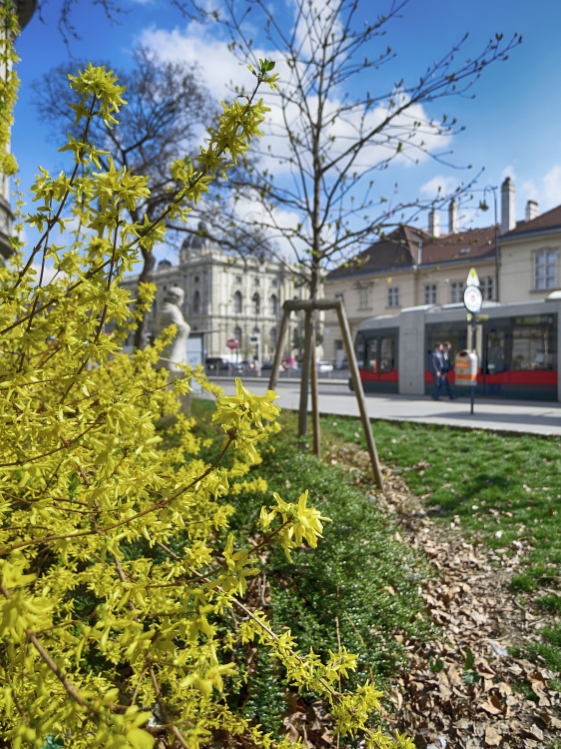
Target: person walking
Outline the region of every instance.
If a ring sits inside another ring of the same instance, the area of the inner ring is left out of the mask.
[[[441,342],[437,342],[430,356],[430,370],[433,376],[434,380],[432,395],[433,400],[438,400],[440,389],[442,385],[442,378],[444,374],[444,362]]]
[[[447,394],[452,401],[454,398],[448,378],[449,372],[453,371],[452,348],[451,342],[447,341],[442,345],[443,365],[443,384]]]
[[[451,344],[446,348],[447,344],[443,344],[442,342],[438,342],[435,347],[431,355],[430,369],[434,378],[434,382],[432,396],[433,400],[438,400],[442,386],[451,400],[454,399],[446,374],[452,369],[450,359]]]

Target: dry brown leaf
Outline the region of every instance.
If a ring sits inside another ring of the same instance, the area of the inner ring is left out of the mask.
[[[485,741],[487,745],[492,746],[499,746],[502,740],[502,736],[495,728],[491,726],[487,726],[485,730]]]
[[[463,686],[464,682],[456,666],[453,664],[448,667],[447,672],[448,679],[451,686]]]
[[[492,677],[496,675],[485,658],[481,656],[479,656],[475,659],[473,668],[481,675],[487,678]]]
[[[482,703],[479,707],[486,712],[491,715],[498,715],[502,713],[501,709],[497,707],[489,701]]]
[[[403,702],[403,698],[402,694],[398,689],[392,688],[389,693],[390,698],[396,705],[398,710],[401,709]]]
[[[542,730],[535,724],[533,724],[530,729],[522,728],[522,735],[527,738],[537,741],[543,741],[544,736]]]
[[[503,697],[506,697],[512,694],[512,690],[510,686],[510,685],[503,681],[502,681],[496,686],[498,686],[499,692]]]

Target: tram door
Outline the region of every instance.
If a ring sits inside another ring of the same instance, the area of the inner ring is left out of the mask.
[[[362,332],[363,342],[357,342],[357,350],[361,371],[361,376],[365,390],[383,392],[398,392],[398,330],[372,330]]]

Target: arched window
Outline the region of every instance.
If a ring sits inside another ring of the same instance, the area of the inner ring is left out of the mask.
[[[252,298],[253,312],[256,316],[260,314],[260,295],[256,292],[253,296]]]
[[[239,347],[241,347],[242,341],[242,329],[238,326],[236,326],[234,330],[234,336],[237,340],[239,345]]]
[[[279,307],[278,302],[278,297],[274,293],[270,298],[270,314],[273,316],[278,316]]]
[[[194,294],[193,301],[193,314],[197,315],[200,314],[201,303],[200,300],[200,294],[199,290],[196,290]]]
[[[234,312],[237,313],[242,313],[242,308],[243,304],[242,295],[240,291],[236,291],[234,295]]]
[[[270,329],[270,345],[273,350],[276,348],[277,340],[277,329],[278,328],[274,327]]]

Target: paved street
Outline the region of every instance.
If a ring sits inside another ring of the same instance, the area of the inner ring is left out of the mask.
[[[561,404],[552,402],[537,402],[482,399],[476,400],[474,416],[469,415],[469,397],[461,398],[455,401],[443,400],[435,402],[428,397],[418,397],[394,395],[366,394],[369,417],[393,421],[403,421],[443,424],[459,427],[473,427],[481,429],[499,430],[561,436]],[[358,415],[358,406],[354,395],[344,383],[319,381],[320,409],[322,414],[347,415]],[[278,403],[283,408],[297,410],[299,402],[299,382],[280,382],[277,391],[280,397]],[[262,395],[267,389],[267,381],[249,378],[243,381],[248,390]],[[215,381],[225,388],[227,394],[234,394],[234,380],[226,378],[216,378]]]

